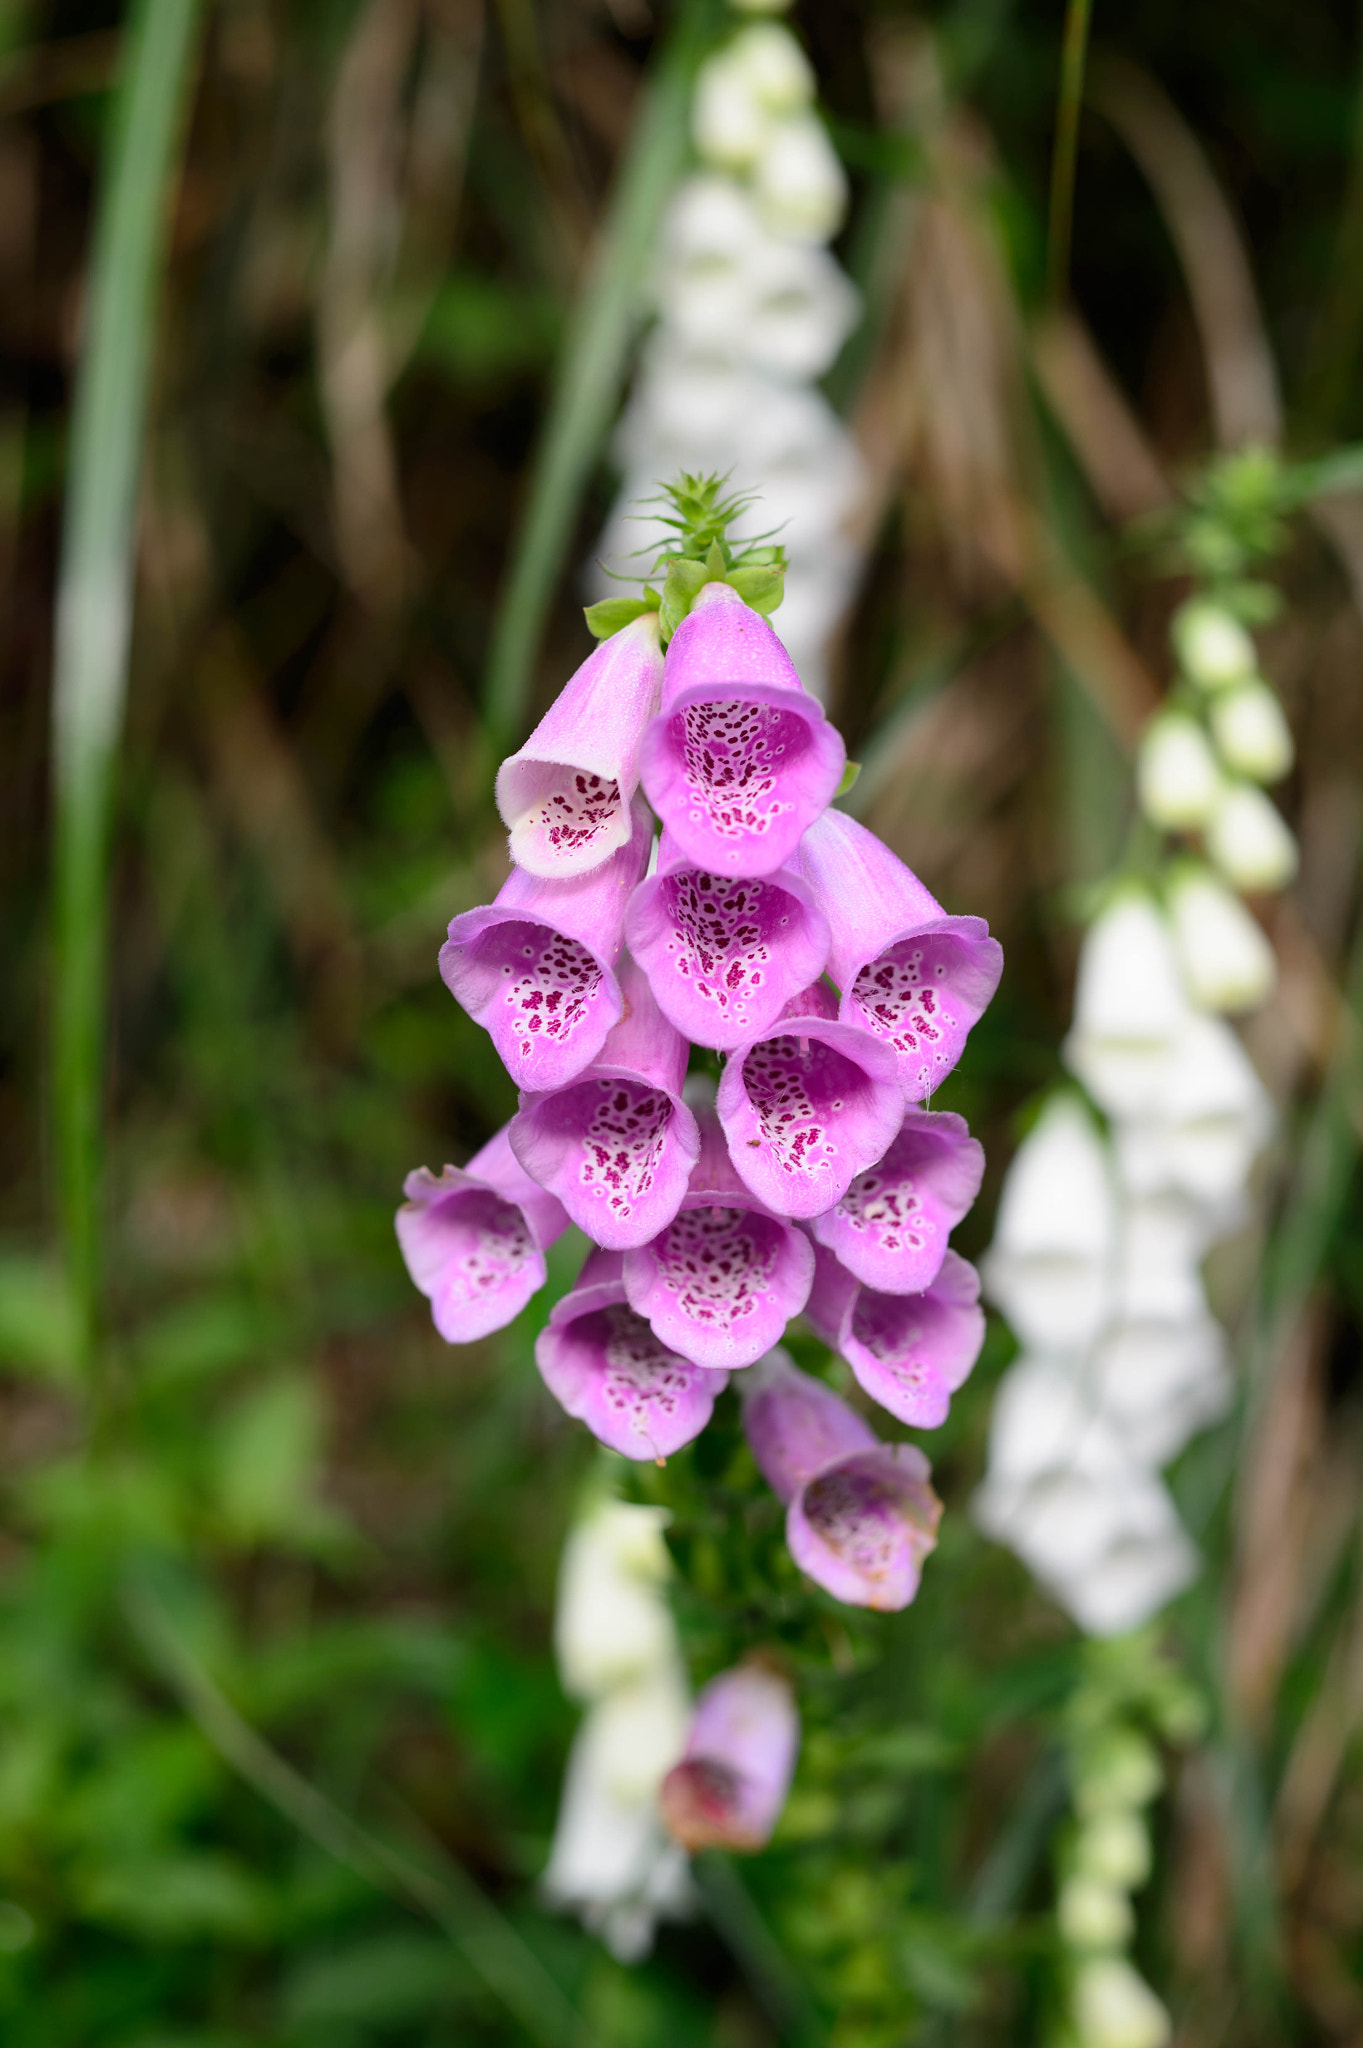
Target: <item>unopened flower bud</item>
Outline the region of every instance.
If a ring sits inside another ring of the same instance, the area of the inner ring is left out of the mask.
[[[1133,1811],[1114,1808],[1094,1816],[1083,1824],[1075,1849],[1076,1869],[1084,1875],[1103,1883],[1131,1890],[1143,1883],[1149,1874],[1151,1863],[1149,1832],[1144,1822]]]
[[[826,131],[815,114],[808,112],[783,119],[771,127],[755,168],[755,185],[759,209],[766,224],[775,233],[810,242],[825,242],[837,231],[846,208],[847,179]]]
[[[1158,1755],[1151,1741],[1131,1728],[1108,1730],[1085,1756],[1074,1798],[1080,1815],[1088,1817],[1110,1808],[1138,1808],[1148,1803],[1160,1790],[1165,1775]]]
[[[1128,1962],[1117,1956],[1096,1957],[1082,1965],[1076,1977],[1074,2010],[1079,2036],[1086,2048],[1161,2048],[1170,2039],[1171,2025],[1167,2011]]]
[[[1276,958],[1261,928],[1239,899],[1209,870],[1194,867],[1178,873],[1168,892],[1168,904],[1176,951],[1189,994],[1200,1007],[1215,1012],[1237,1012],[1255,1008],[1267,998],[1276,982]]]
[[[1139,746],[1136,769],[1138,791],[1142,810],[1153,823],[1167,830],[1178,831],[1201,827],[1211,814],[1221,783],[1213,753],[1200,724],[1186,713],[1169,711],[1158,714],[1146,729]]]
[[[1221,797],[1206,833],[1207,850],[1224,876],[1238,888],[1246,890],[1275,890],[1284,887],[1293,877],[1299,864],[1296,840],[1273,804],[1259,789],[1248,783],[1230,784]]]
[[[1283,777],[1293,765],[1294,751],[1292,736],[1275,693],[1264,683],[1252,679],[1227,690],[1216,699],[1210,712],[1213,734],[1221,756],[1231,768],[1257,782],[1272,783]]]
[[[704,62],[698,74],[692,104],[692,133],[697,153],[705,164],[737,172],[750,171],[766,144],[771,123],[743,66],[735,61],[732,49],[725,49]]]
[[[1253,676],[1257,664],[1253,641],[1233,615],[1216,602],[1206,599],[1193,599],[1184,604],[1175,615],[1172,625],[1173,642],[1182,668],[1192,680],[1208,690],[1216,690]]]
[[[1134,1918],[1128,1896],[1118,1888],[1083,1875],[1074,1875],[1062,1885],[1057,1902],[1057,1916],[1062,1937],[1070,1947],[1085,1949],[1112,1949],[1120,1947],[1130,1938]]]
[[[775,23],[755,23],[744,28],[729,47],[728,58],[742,71],[759,103],[773,113],[788,113],[809,105],[814,96],[815,82],[811,67],[795,37],[785,26]]]

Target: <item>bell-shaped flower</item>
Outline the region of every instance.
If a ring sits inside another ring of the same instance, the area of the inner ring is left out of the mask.
[[[621,1251],[654,1238],[677,1212],[699,1152],[699,1134],[693,1114],[681,1099],[688,1055],[687,1043],[660,1012],[643,971],[626,955],[617,969],[625,1011],[607,1038],[600,1055],[577,1079],[548,1094],[522,1096],[521,1111],[508,1128],[512,1149],[528,1173],[561,1200],[571,1220],[600,1246]]]
[[[590,1254],[573,1289],[556,1303],[534,1346],[537,1365],[547,1386],[568,1414],[585,1422],[594,1436],[611,1449],[634,1460],[664,1459],[694,1439],[710,1419],[715,1399],[727,1383],[727,1372],[701,1367],[667,1349],[647,1323],[626,1301],[621,1252],[597,1250]]]
[[[1221,1018],[1193,1014],[1180,1038],[1170,1085],[1157,1116],[1119,1124],[1113,1129],[1118,1170],[1123,1186],[1136,1196],[1179,1191],[1220,1214],[1242,1201],[1253,1160],[1273,1130],[1274,1108],[1237,1035]]]
[[[626,921],[629,950],[648,977],[659,1007],[685,1038],[705,1047],[731,1050],[770,1028],[793,997],[819,977],[828,955],[828,927],[805,882],[788,870],[742,880],[694,867],[669,831],[661,837],[657,870],[635,890]]]
[[[947,915],[915,875],[870,832],[843,812],[826,810],[809,829],[800,847],[799,867],[832,933],[827,972],[842,994],[840,1017],[888,1043],[896,1053],[907,1101],[928,1097],[957,1063],[969,1031],[992,999],[1002,973],[1002,951],[982,918]]]
[[[1242,903],[1210,870],[1190,864],[1179,868],[1168,886],[1167,897],[1173,938],[1185,984],[1192,999],[1200,1008],[1217,1012],[1236,1012],[1255,1008],[1271,994],[1277,975],[1276,957],[1261,927]]]
[[[1198,1559],[1161,1481],[1134,1461],[1072,1369],[1045,1359],[1024,1357],[1008,1370],[995,1395],[986,1480],[971,1502],[974,1519],[986,1534],[1011,1547],[1086,1632],[1097,1635],[1119,1634],[1146,1622],[1193,1578]]]
[[[1066,1062],[1106,1113],[1119,1118],[1158,1113],[1177,1063],[1177,1047],[1190,1013],[1168,924],[1153,900],[1142,891],[1133,889],[1114,896],[1090,926],[1080,951],[1074,1003],[1074,1023],[1062,1050]]]
[[[1295,838],[1272,802],[1259,787],[1244,782],[1225,785],[1205,833],[1208,853],[1223,875],[1237,888],[1249,891],[1273,891],[1285,887],[1296,873],[1299,855]]]
[[[652,829],[644,805],[635,801],[631,839],[591,874],[550,882],[517,867],[492,904],[465,912],[453,920],[439,958],[441,975],[458,1001],[489,1033],[509,1073],[522,1091],[537,1092],[565,1085],[596,1058],[624,1006],[614,968],[622,948],[626,908],[648,860]]]
[[[759,1204],[735,1173],[713,1107],[701,1105],[701,1152],[678,1215],[653,1241],[625,1254],[623,1271],[628,1300],[664,1346],[699,1366],[728,1370],[750,1366],[778,1341],[788,1321],[805,1307],[813,1275],[814,1250],[801,1231]]]
[[[775,233],[810,242],[826,242],[837,232],[847,208],[847,177],[827,132],[816,113],[809,109],[773,124],[758,157],[754,173],[754,186],[762,218]]]
[[[669,1834],[688,1851],[717,1847],[751,1853],[767,1844],[784,1807],[798,1752],[800,1732],[795,1699],[788,1679],[764,1659],[752,1656],[705,1685],[695,1703],[682,1757],[667,1775],[660,1792],[660,1810]]]
[[[676,1666],[680,1656],[676,1631],[665,1593],[673,1568],[663,1533],[671,1516],[664,1508],[624,1502],[607,1497],[598,1500],[569,1531],[560,1560],[554,1622],[554,1647],[561,1679],[568,1696],[586,1701],[645,1677],[658,1668]]]
[[[705,584],[667,647],[661,711],[644,736],[642,780],[650,802],[686,861],[717,877],[770,875],[791,857],[805,829],[831,802],[845,767],[844,743],[816,700],[808,695],[773,628],[725,582]]]
[[[1275,692],[1258,678],[1235,685],[1217,695],[1210,709],[1210,723],[1221,759],[1235,772],[1259,783],[1274,783],[1290,770],[1295,755],[1292,735]]]
[[[590,872],[629,842],[632,828],[631,805],[639,780],[638,759],[643,733],[658,709],[663,669],[658,613],[647,612],[604,641],[576,671],[525,744],[500,766],[496,781],[496,806],[508,830],[511,857],[518,866],[542,878],[563,879]]]
[[[689,1701],[679,1661],[674,1657],[591,1704],[570,1750],[549,1862],[541,1883],[548,1904],[575,1912],[621,1962],[637,1962],[651,1949],[657,1920],[689,1917],[695,1902],[685,1855],[663,1830],[658,1810],[659,1792],[685,1741]]]
[[[836,1019],[837,1002],[825,985],[816,983],[791,1001],[773,1026],[729,1055],[719,1087],[717,1107],[733,1164],[743,1182],[765,1206],[782,1215],[813,1218],[847,1197],[852,1178],[886,1152],[904,1115],[895,1057],[888,1047]]]
[[[1238,620],[1214,600],[1194,598],[1181,605],[1172,622],[1172,637],[1181,666],[1189,678],[1207,690],[1218,690],[1255,676],[1257,661],[1253,641]]]
[[[984,1166],[984,1153],[958,1114],[911,1109],[902,1115],[899,1131],[877,1162],[861,1172],[834,1206],[814,1218],[810,1230],[864,1285],[887,1294],[919,1294],[932,1283],[942,1263],[951,1229],[965,1216],[979,1192]]]
[[[1084,1352],[1110,1314],[1116,1256],[1117,1210],[1107,1150],[1086,1110],[1071,1096],[1054,1097],[1016,1152],[1004,1180],[992,1244],[981,1265],[987,1295],[1006,1317],[1022,1343],[1053,1353]]]
[[[744,1428],[763,1477],[787,1506],[786,1536],[791,1555],[802,1571],[844,1603],[893,1612],[909,1604],[917,1592],[923,1559],[935,1546],[942,1505],[931,1489],[929,1463],[913,1445],[880,1443],[867,1423],[823,1383],[799,1370],[778,1350],[745,1383]]]
[[[1176,1457],[1193,1435],[1226,1413],[1232,1394],[1225,1333],[1213,1317],[1204,1312],[1175,1318],[1118,1321],[1099,1340],[1087,1368],[1087,1378],[1099,1410],[1136,1463],[1152,1470]]]
[[[915,1294],[889,1294],[865,1286],[820,1247],[806,1317],[818,1335],[846,1359],[863,1390],[898,1420],[914,1428],[937,1428],[946,1420],[951,1396],[966,1380],[984,1343],[985,1319],[979,1304],[979,1280],[974,1268],[949,1249],[930,1287]]]
[[[435,1329],[450,1343],[467,1343],[501,1328],[513,1320],[546,1280],[544,1250],[566,1229],[568,1219],[557,1199],[531,1180],[514,1157],[504,1128],[462,1170],[447,1164],[438,1178],[424,1167],[411,1171],[404,1183],[405,1202],[395,1218],[399,1245],[413,1283],[431,1302]]]
[[[1076,1972],[1073,2007],[1077,2036],[1088,2048],[1165,2048],[1174,2031],[1168,2011],[1124,1956],[1113,1954],[1084,1958]]]
[[[1201,827],[1210,816],[1219,791],[1221,779],[1213,753],[1201,723],[1184,712],[1172,710],[1157,713],[1141,736],[1136,763],[1137,789],[1143,813],[1164,830],[1182,831]]]
[[[1200,1267],[1216,1227],[1201,1206],[1178,1193],[1168,1192],[1125,1200],[1120,1213],[1116,1302],[1120,1314],[1135,1319],[1192,1320],[1206,1314],[1206,1298]]]

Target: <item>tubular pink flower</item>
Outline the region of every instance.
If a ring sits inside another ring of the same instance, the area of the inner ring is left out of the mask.
[[[930,1465],[914,1445],[880,1443],[868,1425],[819,1381],[801,1373],[779,1351],[763,1363],[744,1402],[744,1427],[759,1468],[787,1507],[786,1537],[793,1559],[807,1575],[842,1602],[891,1612],[909,1604],[917,1592],[923,1559],[934,1547],[942,1507],[929,1485]]]
[[[971,1207],[979,1191],[984,1167],[984,1153],[959,1115],[910,1109],[883,1157],[854,1180],[842,1198],[810,1224],[814,1237],[866,1286],[890,1294],[917,1294],[932,1284],[945,1256],[949,1233]]]
[[[842,993],[840,1017],[890,1044],[898,1056],[906,1100],[915,1103],[931,1093],[957,1062],[969,1031],[993,997],[1002,972],[1002,951],[981,918],[946,915],[920,881],[875,836],[844,813],[828,810],[811,826],[800,847],[798,865],[831,929],[828,972]]]
[[[626,955],[617,970],[625,1008],[596,1059],[578,1078],[552,1093],[523,1096],[520,1113],[509,1126],[512,1148],[527,1173],[561,1200],[571,1219],[599,1245],[615,1250],[631,1249],[656,1236],[677,1213],[699,1153],[700,1139],[694,1115],[681,1099],[688,1054],[687,1043],[659,1011],[643,971]]]
[[[648,859],[651,827],[645,806],[636,799],[631,840],[589,876],[549,882],[516,868],[491,905],[467,911],[454,919],[439,957],[441,975],[459,1003],[488,1031],[513,1080],[525,1091],[537,1092],[565,1085],[597,1057],[623,1006],[614,968],[622,947],[625,909]]]
[[[576,671],[526,743],[500,766],[496,783],[496,806],[509,831],[511,858],[531,875],[562,880],[593,870],[630,841],[631,805],[639,780],[638,757],[644,730],[658,709],[663,670],[658,614],[650,611],[604,641]]]
[[[652,1242],[624,1254],[624,1282],[630,1305],[647,1320],[660,1342],[699,1366],[737,1370],[750,1365],[775,1345],[789,1320],[805,1306],[813,1273],[813,1248],[799,1230],[759,1205],[733,1170],[714,1111],[707,1106],[699,1117],[702,1149],[678,1215]]]
[[[642,781],[650,802],[690,863],[712,874],[733,877],[771,874],[788,860],[805,830],[833,798],[846,765],[843,742],[817,702],[807,694],[775,631],[725,583],[705,584],[668,646],[662,689],[662,708],[645,735],[641,756]]]
[[[544,1250],[565,1230],[568,1220],[560,1203],[528,1177],[513,1156],[504,1128],[462,1170],[446,1164],[439,1178],[423,1167],[410,1172],[404,1183],[405,1204],[395,1216],[400,1250],[414,1284],[431,1302],[435,1328],[450,1343],[467,1343],[507,1325],[546,1281]]]
[[[758,1199],[775,1212],[803,1218],[817,1217],[847,1195],[854,1176],[884,1153],[903,1117],[903,1099],[894,1052],[848,1024],[836,1021],[836,1001],[824,985],[816,984],[792,1000],[771,1028],[734,1052],[727,1061],[718,1092],[718,1112],[735,1170]]]
[[[683,1757],[664,1779],[659,1797],[663,1821],[670,1834],[689,1852],[712,1846],[753,1853],[768,1843],[786,1801],[798,1751],[800,1732],[794,1694],[786,1677],[758,1655],[717,1676],[702,1690],[695,1703]]]
[[[865,1392],[900,1421],[916,1428],[938,1428],[946,1420],[951,1396],[966,1380],[979,1354],[985,1333],[985,1318],[979,1303],[979,1278],[973,1267],[949,1249],[932,1286],[912,1295],[885,1293],[865,1286],[821,1247],[806,1315],[818,1335],[845,1358]]]
[[[697,1436],[710,1419],[715,1399],[727,1383],[727,1372],[702,1368],[666,1349],[643,1318],[626,1303],[622,1253],[597,1250],[589,1255],[573,1289],[556,1303],[535,1345],[536,1361],[545,1383],[568,1414],[584,1421],[598,1440],[627,1457],[638,1460],[667,1457]]]
[[[662,1011],[685,1037],[702,1046],[731,1050],[772,1025],[793,996],[820,976],[827,956],[828,926],[804,882],[787,870],[754,879],[732,880],[691,866],[675,840],[663,832],[656,873],[638,887],[630,903],[626,927],[630,951],[645,971]]]

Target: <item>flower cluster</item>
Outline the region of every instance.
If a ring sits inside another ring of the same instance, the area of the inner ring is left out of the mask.
[[[845,769],[843,742],[802,684],[776,632],[720,573],[696,585],[690,558],[669,567],[663,609],[635,616],[588,658],[525,747],[501,768],[496,791],[517,867],[493,904],[454,918],[440,960],[447,986],[490,1035],[520,1090],[520,1111],[467,1169],[411,1175],[398,1229],[410,1270],[448,1341],[467,1341],[511,1320],[545,1277],[543,1249],[572,1219],[595,1244],[573,1288],[554,1305],[535,1350],[548,1389],[604,1443],[630,1459],[665,1459],[700,1433],[731,1374],[751,1373],[802,1311],[876,1402],[909,1426],[937,1427],[984,1334],[975,1273],[946,1243],[979,1188],[983,1156],[960,1117],[921,1106],[954,1063],[999,980],[1002,955],[980,918],[949,915],[872,833],[829,805]],[[840,1598],[874,1606],[904,1605],[935,1518],[918,1454],[892,1453],[826,1389],[776,1364],[748,1409],[758,1461],[791,1509],[791,1543],[806,1570]],[[662,655],[678,581],[696,586]]]
[[[854,442],[817,386],[858,318],[858,295],[825,246],[842,221],[846,179],[814,107],[814,77],[796,40],[782,23],[746,22],[700,69],[693,105],[693,140],[700,167],[677,189],[664,225],[653,296],[657,316],[615,444],[624,482],[598,551],[607,575],[637,576],[635,558],[657,541],[661,530],[637,510],[656,477],[680,470],[725,472],[740,489],[762,490],[762,521],[779,529],[790,556],[782,635],[809,687],[822,696],[827,643],[849,597],[858,555],[846,527],[861,486]]]
[[[550,1903],[576,1911],[621,1961],[634,1961],[649,1950],[657,1920],[687,1916],[694,1906],[686,1852],[713,1845],[751,1853],[767,1844],[784,1806],[799,1746],[799,1724],[790,1683],[776,1665],[758,1654],[711,1680],[690,1706],[678,1639],[665,1596],[671,1565],[662,1535],[667,1511],[598,1497],[568,1536],[560,1569],[555,1634],[560,1675],[566,1692],[587,1706],[568,1759],[560,1811],[542,1889]]]

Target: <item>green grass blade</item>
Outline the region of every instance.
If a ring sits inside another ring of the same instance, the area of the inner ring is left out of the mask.
[[[501,597],[489,662],[483,710],[489,750],[498,756],[518,737],[524,718],[537,650],[584,490],[610,424],[624,374],[628,349],[642,313],[643,297],[663,211],[685,160],[690,93],[696,65],[712,37],[712,0],[683,0],[679,18],[651,81],[604,220],[598,248],[567,333],[529,485],[526,509]]]
[[[100,1145],[107,961],[106,857],[114,766],[124,705],[131,617],[137,487],[145,422],[160,263],[198,0],[138,0],[126,28],[127,45],[97,217],[83,352],[76,390],[57,611],[53,706],[55,799],[55,966],[53,1078],[58,1167],[66,1248],[86,1363],[92,1353],[98,1292]]]
[[[1052,164],[1048,233],[1048,277],[1050,296],[1057,302],[1063,301],[1068,291],[1079,124],[1093,0],[1069,0],[1062,43],[1061,74]]]

